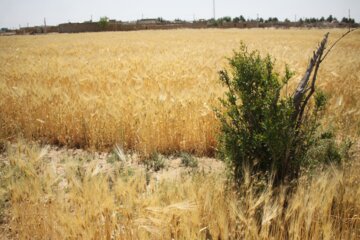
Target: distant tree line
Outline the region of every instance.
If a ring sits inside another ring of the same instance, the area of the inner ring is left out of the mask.
[[[330,22],[328,23],[335,22],[339,22],[337,18],[332,16],[333,15],[329,15],[326,19],[323,17],[319,18],[306,18],[304,19],[300,18],[299,21],[301,23],[313,23]],[[351,18],[346,18],[344,17],[341,21],[341,23],[355,23],[355,20]]]
[[[296,21],[292,21],[287,18],[284,19],[284,21],[280,21],[277,17],[270,17],[267,19],[260,18],[254,19],[247,19],[242,15],[238,16],[240,17],[236,17],[232,18],[229,16],[222,17],[217,19],[210,19],[209,22],[212,22],[217,24],[230,23],[230,22],[237,23],[252,22],[269,23],[288,22],[288,23],[292,22],[307,23],[326,23],[339,22],[337,18],[330,15],[326,18],[325,17],[317,18],[300,18],[300,19]],[[340,20],[341,23],[354,24],[355,22],[354,18],[349,18],[343,17],[341,21]]]
[[[109,30],[109,26],[125,24],[127,25],[127,30],[137,30],[142,29],[137,27],[131,28],[131,25],[141,24],[144,25],[150,25],[143,29],[159,29],[154,25],[164,25],[166,29],[175,28],[181,25],[191,27],[193,22],[195,28],[202,27],[258,27],[277,26],[284,27],[319,26],[317,27],[326,26],[329,22],[335,27],[342,27],[346,26],[353,27],[359,27],[360,25],[352,18],[343,17],[340,22],[334,15],[329,15],[326,19],[325,17],[317,18],[301,18],[293,20],[286,18],[284,20],[280,20],[276,17],[270,17],[266,19],[258,16],[256,19],[246,18],[242,15],[234,17],[226,16],[215,19],[200,19],[192,22],[178,18],[174,20],[167,20],[161,17],[150,19],[145,19],[129,22],[116,21],[115,19],[111,20],[105,16],[101,17],[98,21],[93,22],[92,20],[83,22],[84,23],[92,23],[97,24],[101,29],[96,31],[104,31]],[[17,34],[26,34],[43,33],[43,26],[33,26],[35,27],[20,28],[17,30]],[[60,26],[65,24],[61,24],[57,26],[52,26],[52,32],[61,32]],[[0,28],[0,33],[9,32],[14,32],[16,31],[6,28]],[[79,31],[77,30],[68,30],[71,31]],[[49,25],[46,29],[50,29]],[[71,25],[71,22],[67,23]]]

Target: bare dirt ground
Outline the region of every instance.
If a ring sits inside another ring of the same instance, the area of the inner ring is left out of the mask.
[[[120,159],[116,152],[88,152],[81,149],[73,149],[61,148],[47,145],[44,149],[47,149],[47,154],[43,157],[52,162],[60,164],[66,159],[74,159],[80,161],[86,161],[88,165],[95,160],[96,162],[96,167],[101,171],[111,170],[113,163],[111,159],[115,157],[116,161],[122,161],[128,167],[139,169],[146,169],[145,161],[151,161],[151,159],[141,158],[136,153],[124,154],[125,159]],[[149,171],[152,175],[152,177],[158,180],[163,179],[173,179],[181,175],[180,174],[194,169],[190,167],[185,167],[182,163],[181,157],[177,156],[164,156],[160,155],[160,157],[164,162],[164,167],[157,172],[150,168]],[[198,170],[207,172],[220,171],[224,170],[225,168],[224,162],[214,158],[202,157],[193,157],[198,164],[196,168]]]

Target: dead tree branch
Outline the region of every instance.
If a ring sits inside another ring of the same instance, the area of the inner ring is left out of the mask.
[[[332,44],[328,50],[324,55],[324,57],[319,61],[321,62],[325,59],[335,45],[343,38],[350,33],[359,29],[360,28],[353,28],[355,29],[350,29],[339,38]]]
[[[359,28],[355,29],[350,29],[334,42],[325,53],[326,46],[328,39],[329,33],[326,33],[324,37],[316,51],[314,52],[309,64],[303,77],[297,87],[293,96],[294,111],[293,115],[293,119],[295,123],[295,129],[299,129],[301,125],[304,112],[307,105],[311,97],[315,91],[315,86],[317,75],[320,65],[328,55],[336,44],[347,35],[352,32],[359,29]]]
[[[294,106],[295,110],[293,119],[298,122],[301,120],[303,112],[308,100],[303,102],[303,99],[310,99],[315,90],[315,84],[317,72],[320,66],[322,56],[325,49],[329,34],[330,33],[326,33],[316,52],[314,52],[306,71],[297,88],[294,94],[293,101]],[[307,87],[309,83],[311,75],[314,69],[315,66],[315,71],[311,83],[310,92],[307,93],[308,90]]]

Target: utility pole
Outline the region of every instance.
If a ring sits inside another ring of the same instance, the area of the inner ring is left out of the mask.
[[[216,20],[216,16],[215,7],[215,0],[213,0],[213,19]]]
[[[47,33],[46,24],[46,18],[44,18],[44,33]]]
[[[351,28],[350,17],[351,17],[350,14],[350,9],[348,9],[348,16],[349,28],[349,32]]]
[[[295,13],[295,22],[297,22],[297,15]]]

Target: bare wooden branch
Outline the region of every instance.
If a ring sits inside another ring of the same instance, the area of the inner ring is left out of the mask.
[[[297,130],[300,126],[302,122],[303,115],[306,107],[312,95],[314,94],[315,90],[315,85],[317,77],[317,74],[320,66],[321,60],[321,58],[325,49],[325,46],[320,53],[319,58],[319,59],[316,63],[316,64],[312,80],[311,82],[310,91],[306,96],[305,99],[301,105],[300,108],[297,118],[296,128]]]
[[[352,32],[359,29],[354,29],[350,30],[345,33],[331,45],[329,49],[325,53],[326,46],[328,39],[329,33],[326,33],[318,48],[313,54],[313,56],[310,61],[306,71],[303,77],[297,87],[295,92],[293,96],[293,100],[294,108],[293,119],[295,123],[295,129],[299,129],[301,125],[305,109],[310,99],[315,91],[315,86],[317,75],[321,62],[325,59],[336,44],[347,35]],[[313,79],[310,80],[311,74]]]
[[[293,101],[295,110],[294,115],[294,119],[297,119],[301,110],[302,101],[307,91],[307,87],[309,83],[310,77],[313,71],[314,67],[316,67],[316,72],[320,65],[321,61],[321,57],[325,49],[328,38],[329,33],[326,33],[316,52],[314,52],[313,56],[311,59],[306,71],[297,88],[294,94]],[[316,80],[316,76],[314,77],[312,81],[313,82],[312,87],[314,83],[315,84],[314,80]]]
[[[343,38],[350,33],[354,31],[359,30],[359,28],[353,28],[355,29],[350,29],[339,38],[333,43],[325,54],[323,58],[319,61],[321,62],[325,59],[335,45]]]

